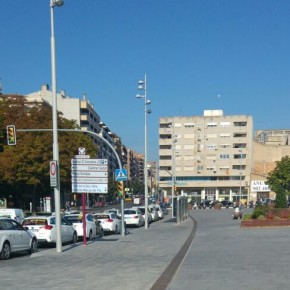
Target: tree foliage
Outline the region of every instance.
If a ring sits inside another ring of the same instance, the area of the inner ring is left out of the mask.
[[[266,182],[266,184],[268,184],[272,191],[276,192],[276,202],[275,206],[278,207],[287,207],[287,206],[286,196],[288,196],[290,192],[290,160],[289,156],[284,156],[281,160],[276,162],[276,166],[274,170],[270,172]]]
[[[4,149],[0,153],[0,179],[1,195],[13,194],[17,200],[21,200],[25,194],[44,196],[51,193],[50,182],[49,162],[53,159],[53,132],[23,132],[17,131],[17,129],[52,129],[52,114],[51,107],[44,103],[38,103],[32,104],[27,102],[23,96],[13,95],[0,95],[0,123],[3,133],[7,125],[12,124],[16,126],[17,137],[17,146],[8,146],[4,137],[0,138],[1,145]],[[71,160],[78,151],[78,147],[85,147],[87,154],[96,157],[96,147],[90,137],[84,134],[75,132],[58,132],[60,172],[61,189],[71,191]],[[58,128],[63,129],[72,129],[79,128],[75,121],[68,120],[62,117],[61,113],[58,113]]]

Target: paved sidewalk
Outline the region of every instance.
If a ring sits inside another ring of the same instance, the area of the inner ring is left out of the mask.
[[[80,289],[84,290],[89,289],[107,289],[146,290],[151,288],[161,275],[182,247],[192,231],[193,227],[193,222],[190,218],[186,221],[180,224],[174,222],[169,214],[164,219],[152,224],[147,231],[143,228],[131,230],[131,234],[124,237],[117,235],[106,236],[102,239],[97,239],[89,243],[85,246],[82,242],[74,246],[70,245],[64,246],[62,253],[57,253],[55,248],[47,249],[34,254],[32,256],[16,257],[7,261],[0,261],[0,280],[1,289],[40,289],[44,290],[53,289]]]
[[[220,211],[210,210],[205,210],[191,211],[190,213],[197,222],[197,228],[196,235],[190,249],[185,258],[181,266],[167,289],[170,290],[242,290],[286,290],[290,289],[289,261],[290,253],[290,228],[272,228],[240,229],[240,220],[233,220],[231,216],[233,209],[224,209]]]

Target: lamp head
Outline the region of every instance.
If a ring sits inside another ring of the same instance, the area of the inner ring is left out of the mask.
[[[144,80],[140,80],[139,79],[138,84],[144,84],[146,82]]]
[[[149,114],[153,113],[152,112],[151,108],[150,110],[149,108],[146,112]]]
[[[148,105],[152,103],[150,102],[152,101],[148,100],[146,101],[146,105]]]
[[[61,7],[59,6],[63,6],[64,2],[64,0],[51,0],[51,5],[52,7],[56,6]]]
[[[138,94],[137,93],[136,98],[143,98],[145,96]]]

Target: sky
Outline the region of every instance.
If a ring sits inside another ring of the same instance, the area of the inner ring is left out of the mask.
[[[252,115],[254,122],[254,129],[290,129],[289,106],[290,100],[290,0],[107,0],[64,0],[64,6],[54,8],[54,15],[56,50],[57,91],[64,90],[69,97],[81,98],[85,93],[101,118],[111,130],[121,137],[123,144],[139,153],[144,153],[144,99],[136,99],[138,81],[147,76],[147,98],[151,100],[152,114],[147,116],[147,128],[148,160],[158,160],[158,129],[160,117],[203,115],[203,110],[222,109],[225,115]],[[39,90],[44,83],[51,87],[51,54],[50,39],[51,35],[50,0],[0,0],[1,21],[0,30],[0,76],[4,94],[15,93],[25,95]]]

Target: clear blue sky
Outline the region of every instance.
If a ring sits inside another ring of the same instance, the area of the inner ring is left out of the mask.
[[[148,97],[151,101],[152,114],[148,116],[148,158],[158,160],[158,125],[159,117],[201,115],[205,109],[222,109],[226,115],[238,114],[253,115],[255,129],[290,129],[290,0],[107,0],[65,0],[65,6],[55,9],[55,25],[57,72],[57,90],[65,90],[68,95],[80,98],[85,92],[104,122],[121,137],[124,144],[140,153],[144,153],[144,101],[136,98],[138,80],[143,78],[146,72],[148,83]],[[4,93],[27,94],[40,89],[43,83],[51,84],[50,46],[50,15],[49,0],[0,0],[1,17],[0,34],[1,39],[0,54],[0,76]]]

